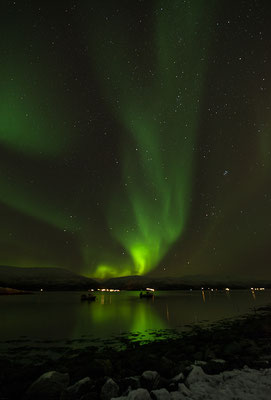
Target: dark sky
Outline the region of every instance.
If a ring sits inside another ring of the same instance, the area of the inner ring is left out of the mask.
[[[2,1],[0,6],[0,97],[0,264],[29,267],[63,267],[90,276],[100,277],[150,273],[161,276],[177,276],[201,274],[217,276],[270,278],[271,196],[271,79],[271,7],[269,1],[180,0],[154,1],[148,0],[128,1]]]

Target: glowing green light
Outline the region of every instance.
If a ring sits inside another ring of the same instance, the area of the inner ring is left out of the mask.
[[[0,68],[1,79],[0,84],[0,145],[8,150],[11,161],[2,167],[0,171],[0,201],[25,214],[46,222],[51,225],[63,228],[68,225],[66,216],[60,200],[53,191],[48,191],[48,183],[43,182],[45,175],[38,176],[36,172],[48,168],[48,159],[54,161],[56,157],[67,152],[71,137],[68,130],[63,130],[63,113],[62,105],[57,104],[56,96],[49,90],[52,84],[46,74],[40,79],[39,70],[24,64],[26,60],[13,56],[12,52],[7,62],[2,64]],[[16,180],[11,180],[6,172],[11,166],[16,176]],[[29,172],[28,167],[22,169],[21,165],[32,166],[35,162],[39,163],[36,170]],[[35,179],[30,179],[28,175],[35,176]],[[20,161],[16,163],[18,156]]]
[[[129,301],[126,294],[121,293],[112,295],[108,293],[103,294],[100,292],[97,296],[95,303],[88,305],[88,322],[90,325],[90,332],[93,326],[93,334],[102,337],[107,337],[111,334],[116,334],[116,326],[123,332],[127,332],[127,337],[134,341],[133,334],[143,335],[144,340],[156,340],[157,336],[152,336],[151,330],[164,329],[168,327],[167,322],[160,317],[152,301],[139,299],[139,292],[129,292]],[[86,317],[86,307],[79,307],[78,322],[74,328],[72,336],[76,338],[81,334],[81,321],[85,321]]]
[[[155,309],[150,303],[146,304],[146,302],[142,303],[141,301],[133,313],[133,323],[130,329],[130,333],[139,333],[144,334],[144,339],[150,341],[157,339],[152,336],[152,332],[149,329],[154,330],[165,329],[167,326],[165,322],[160,318]],[[133,336],[128,336],[131,338]]]
[[[34,155],[40,157],[47,155],[54,156],[66,150],[66,145],[69,140],[68,132],[65,132],[65,143],[61,134],[63,131],[63,124],[60,117],[64,114],[62,109],[56,104],[55,99],[49,91],[47,86],[44,81],[40,79],[38,71],[29,69],[29,66],[22,65],[23,60],[19,60],[20,66],[20,70],[16,64],[17,60],[12,58],[7,65],[3,64],[0,70],[1,75],[0,92],[0,143],[22,153]],[[11,70],[15,77],[11,77]]]
[[[111,266],[107,265],[98,265],[95,270],[95,271],[91,273],[91,276],[102,279],[111,277],[122,276],[126,276],[130,274],[130,269],[122,269],[121,272],[120,272],[118,267]]]
[[[199,119],[199,105],[204,80],[206,51],[209,40],[205,24],[209,22],[210,9],[203,0],[189,7],[185,2],[173,1],[163,2],[155,8],[153,17],[155,34],[151,49],[155,52],[149,65],[145,59],[139,59],[135,55],[127,34],[121,31],[121,26],[116,26],[108,32],[107,22],[101,21],[102,36],[111,40],[104,40],[102,47],[95,45],[95,58],[103,72],[102,80],[109,98],[118,98],[118,108],[112,103],[113,112],[125,131],[121,144],[122,150],[122,187],[111,199],[108,215],[109,225],[113,227],[112,234],[124,247],[132,259],[131,273],[144,274],[154,268],[165,255],[171,246],[184,231],[189,213],[192,189],[194,162],[194,151]],[[113,53],[110,43],[114,43]],[[104,76],[111,77],[105,81]]]

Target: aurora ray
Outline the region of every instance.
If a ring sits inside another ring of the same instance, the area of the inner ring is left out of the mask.
[[[96,48],[95,55],[99,65],[103,65],[103,74],[108,77],[106,84],[107,97],[119,99],[113,111],[125,131],[121,145],[122,187],[113,197],[109,207],[108,222],[114,236],[122,245],[130,257],[130,273],[143,274],[148,272],[158,264],[171,246],[184,231],[189,213],[194,165],[194,149],[198,125],[200,102],[206,66],[205,60],[209,41],[206,26],[209,22],[210,9],[202,2],[192,5],[175,1],[161,4],[153,11],[155,31],[153,49],[155,61],[153,65],[144,65],[144,59],[135,54],[128,39],[117,25],[109,32],[101,21],[101,29],[106,33],[103,45]],[[120,269],[111,267],[110,275],[120,275]],[[109,42],[114,44],[114,54],[105,45]],[[102,53],[97,52],[99,48],[103,49]]]

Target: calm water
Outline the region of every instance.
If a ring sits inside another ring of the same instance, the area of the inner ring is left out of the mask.
[[[154,334],[161,330],[176,329],[182,331],[189,325],[202,322],[213,322],[247,313],[256,307],[271,303],[271,290],[259,291],[254,294],[250,291],[217,291],[219,292],[183,291],[157,292],[155,299],[139,299],[139,292],[98,293],[95,302],[88,303],[80,301],[81,292],[47,292],[24,296],[0,296],[0,342],[16,340],[49,341],[73,340],[86,338],[93,341],[111,338],[115,336],[126,334],[131,338],[139,334],[147,340]]]

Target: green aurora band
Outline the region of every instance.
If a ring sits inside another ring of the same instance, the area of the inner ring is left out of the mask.
[[[154,65],[147,64],[144,60],[144,53],[140,59],[132,47],[128,36],[119,29],[121,25],[116,18],[114,29],[108,30],[105,22],[99,21],[105,40],[96,47],[95,56],[103,75],[107,97],[115,100],[114,114],[126,132],[121,144],[122,187],[114,196],[109,207],[108,222],[113,235],[125,249],[131,260],[121,271],[119,267],[105,266],[106,260],[95,272],[95,276],[108,275],[115,276],[131,274],[146,274],[158,265],[172,245],[184,231],[189,213],[189,205],[191,198],[194,164],[194,149],[198,127],[200,102],[203,88],[206,68],[206,56],[209,40],[208,27],[212,6],[201,1],[188,4],[176,1],[164,2],[153,11],[155,30],[154,46],[146,46],[146,55],[152,48]],[[104,50],[99,53],[99,47]]]
[[[33,179],[36,185],[32,185],[29,176],[35,176],[32,166],[30,161],[42,164],[46,169],[48,160],[54,161],[58,156],[62,156],[68,151],[69,137],[69,132],[64,132],[62,119],[65,115],[63,106],[54,95],[54,80],[49,76],[42,78],[38,68],[30,67],[19,52],[16,56],[11,53],[7,58],[6,62],[1,65],[0,72],[1,76],[0,89],[0,146],[7,151],[13,161],[10,165],[1,165],[0,174],[0,201],[27,215],[49,223],[54,226],[61,228],[65,226],[65,217],[61,211],[61,205],[52,192],[51,199],[45,203],[43,191],[45,184],[41,178]],[[16,184],[12,184],[6,173],[7,168],[15,171],[18,178]],[[25,173],[19,163],[27,162],[29,166],[29,174]],[[16,48],[18,44],[10,42],[11,48]],[[49,103],[48,109],[44,106]]]

